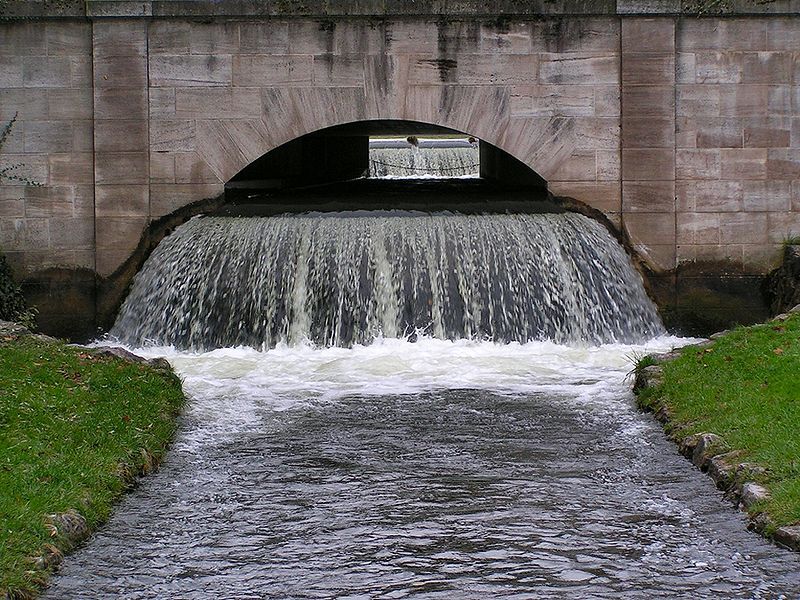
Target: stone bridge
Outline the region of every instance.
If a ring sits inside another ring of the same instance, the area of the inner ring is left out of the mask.
[[[654,293],[673,309],[694,302],[695,283],[713,278],[721,297],[738,287],[754,290],[753,279],[776,265],[784,239],[800,230],[800,1],[782,0],[764,5],[746,1],[732,2],[731,14],[701,17],[684,14],[679,0],[602,0],[569,2],[500,0],[342,0],[215,1],[211,0],[3,0],[0,9],[0,124],[17,118],[0,150],[0,165],[21,164],[12,172],[41,186],[4,181],[0,190],[0,245],[41,310],[44,329],[77,335],[93,328],[95,311],[106,317],[149,247],[171,226],[170,215],[202,210],[204,200],[218,197],[237,173],[270,151],[310,133],[345,124],[410,122],[467,133],[532,168],[556,195],[571,197],[604,213],[654,274]],[[748,312],[763,310],[756,294],[747,291],[734,302]],[[501,161],[492,174],[501,179],[507,171]],[[730,310],[723,300],[714,309]],[[76,325],[76,313],[88,318]]]

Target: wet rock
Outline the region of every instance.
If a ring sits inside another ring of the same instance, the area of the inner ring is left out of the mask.
[[[734,451],[721,454],[712,457],[708,463],[708,474],[713,480],[718,488],[724,490],[730,489],[734,485],[737,466],[736,462],[739,452]]]
[[[663,368],[658,365],[651,365],[641,369],[637,369],[634,387],[635,392],[645,388],[659,386],[663,381]]]
[[[791,313],[800,313],[800,304],[798,304],[792,308],[787,312]]]
[[[714,333],[710,336],[709,337],[710,340],[716,340],[725,336],[731,331],[729,330],[725,330]]]
[[[736,467],[736,477],[737,481],[744,481],[762,476],[766,473],[766,469],[760,465],[753,463],[742,462]]]
[[[87,536],[89,531],[85,518],[73,508],[63,513],[58,513],[47,515],[45,519],[46,526],[50,531],[53,537],[59,536],[68,540],[73,544]]]
[[[796,551],[800,551],[800,524],[796,525],[786,526],[778,528],[773,535],[775,541],[779,544]]]
[[[728,453],[730,449],[724,439],[717,435],[712,433],[699,433],[693,441],[693,448],[690,456],[693,464],[702,470],[707,470],[710,464],[712,458],[718,455]],[[689,446],[687,445],[687,451]]]
[[[31,335],[31,331],[26,327],[18,323],[9,321],[4,321],[0,320],[0,337],[16,337],[28,335]]]
[[[111,357],[115,357],[131,363],[146,365],[156,369],[165,370],[170,370],[171,366],[167,360],[163,358],[146,359],[131,352],[123,348],[117,347],[104,347],[100,348],[87,348],[87,350],[97,356]]]
[[[746,509],[748,509],[755,504],[761,502],[768,500],[770,497],[769,491],[764,487],[753,482],[747,482],[742,487],[740,504]]]

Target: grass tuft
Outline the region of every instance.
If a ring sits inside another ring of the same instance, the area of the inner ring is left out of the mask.
[[[670,410],[671,426],[685,435],[702,432],[713,432],[723,437],[733,449],[742,451],[738,461],[754,463],[765,468],[765,472],[756,479],[770,490],[773,499],[756,508],[765,512],[776,526],[800,523],[800,371],[800,315],[795,315],[786,320],[737,329],[716,340],[713,346],[705,348],[687,347],[678,359],[663,364],[664,378],[662,385],[640,391],[640,402],[644,405],[663,404]]]
[[[100,357],[62,343],[47,343],[25,337],[0,339],[0,527],[0,597],[30,597],[46,580],[48,572],[75,543],[108,518],[114,502],[133,484],[134,476],[152,469],[175,433],[175,418],[184,403],[180,382],[174,373],[109,357]]]

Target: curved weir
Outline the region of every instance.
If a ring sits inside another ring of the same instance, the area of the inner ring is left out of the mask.
[[[371,343],[377,337],[392,338],[423,334],[440,339],[485,339],[497,342],[524,342],[547,339],[557,343],[586,344],[641,341],[663,333],[657,314],[626,254],[601,225],[578,214],[482,215],[391,213],[378,216],[358,212],[250,219],[218,217],[196,219],[179,228],[159,246],[136,279],[111,334],[134,346],[151,344],[198,350],[236,346],[268,348],[284,343],[311,342],[321,347]]]
[[[163,465],[123,500],[108,524],[64,562],[44,598],[240,600],[246,598],[627,598],[796,598],[800,589],[800,559],[746,530],[745,520],[675,448],[654,420],[636,410],[627,378],[632,357],[667,350],[692,341],[666,336],[625,252],[598,223],[574,214],[469,216],[449,214],[355,212],[257,218],[210,217],[191,220],[162,242],[137,278],[113,332],[145,356],[166,356],[181,377],[189,401],[173,446]]]

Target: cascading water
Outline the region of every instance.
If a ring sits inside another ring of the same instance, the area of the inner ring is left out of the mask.
[[[800,589],[800,561],[751,533],[710,482],[679,455],[658,425],[636,411],[625,376],[634,356],[671,349],[688,341],[666,336],[624,251],[597,222],[572,214],[474,216],[412,213],[352,213],[261,218],[199,218],[186,223],[161,243],[137,277],[112,332],[145,356],[166,356],[182,378],[189,402],[166,462],[122,502],[106,527],[65,561],[44,598],[232,600],[270,598],[617,598],[796,598]],[[401,337],[420,329],[416,344]]]
[[[194,219],[181,227],[161,243],[136,279],[111,334],[134,346],[152,344],[197,350],[236,346],[264,348],[309,341],[321,347],[367,344],[377,337],[404,337],[418,332],[441,339],[488,339],[498,342],[524,342],[547,339],[559,343],[639,342],[663,333],[657,314],[626,254],[601,225],[578,214],[466,216],[401,213],[373,216],[357,213],[339,213],[331,215],[287,216],[259,219],[219,217]]]
[[[383,178],[431,177],[435,178],[472,177],[479,175],[479,152],[477,144],[464,140],[422,140],[414,144],[410,144],[404,140],[372,140],[370,144],[370,177]]]

